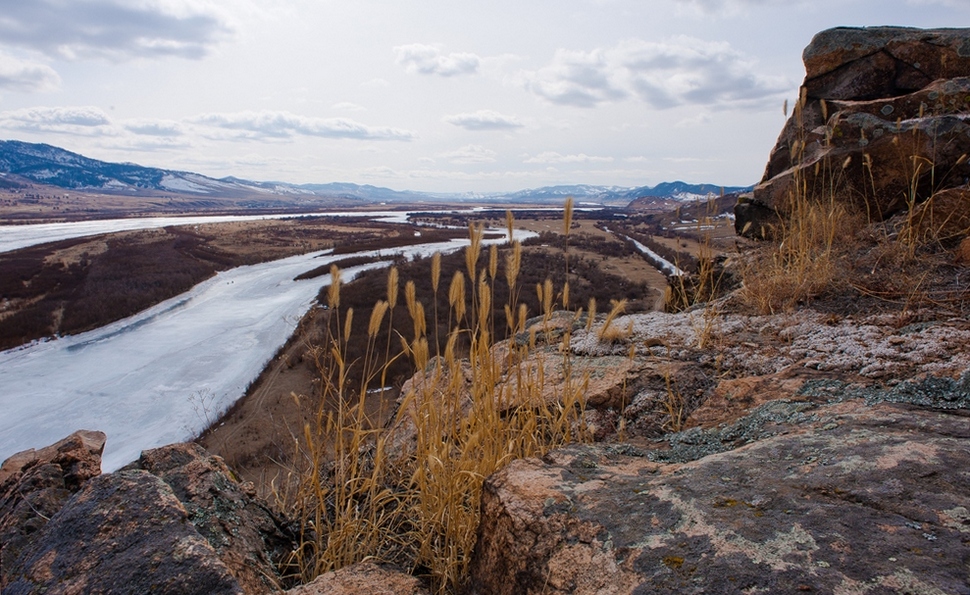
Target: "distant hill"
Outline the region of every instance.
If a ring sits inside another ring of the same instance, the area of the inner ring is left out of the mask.
[[[28,182],[63,189],[92,191],[123,196],[193,196],[207,199],[208,206],[230,198],[234,207],[255,208],[277,208],[317,206],[347,206],[366,203],[477,202],[501,204],[561,204],[569,196],[579,203],[624,207],[635,201],[646,203],[670,201],[689,202],[720,194],[723,187],[711,184],[693,184],[677,181],[650,187],[627,188],[614,186],[572,185],[551,186],[505,193],[425,193],[349,183],[297,184],[252,181],[234,177],[216,179],[196,173],[142,166],[132,163],[112,163],[89,158],[55,146],[10,140],[0,142],[0,189],[15,189]],[[742,191],[748,188],[724,187],[722,192]]]

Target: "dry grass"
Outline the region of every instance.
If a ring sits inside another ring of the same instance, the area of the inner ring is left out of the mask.
[[[849,248],[845,244],[865,222],[849,215],[838,196],[843,180],[844,171],[850,164],[848,160],[837,165],[826,161],[818,163],[810,186],[807,177],[800,168],[796,168],[789,192],[785,213],[775,234],[778,239],[777,247],[748,261],[742,273],[743,283],[740,296],[747,305],[762,313],[786,311],[819,295],[839,289],[841,276],[839,257],[840,251]],[[801,122],[806,100],[804,93],[795,107],[794,117],[798,125],[799,134],[789,150],[794,164],[804,161],[806,153],[806,132]],[[823,101],[823,113],[827,110]]]
[[[968,298],[965,289],[945,282],[952,259],[944,254],[970,233],[970,192],[963,188],[938,192],[937,183],[951,177],[949,172],[940,172],[933,160],[935,143],[929,157],[918,154],[918,130],[914,128],[912,138],[897,137],[892,140],[897,152],[893,166],[909,180],[909,187],[893,200],[905,207],[888,221],[867,196],[879,177],[868,154],[862,154],[861,163],[852,164],[852,156],[837,164],[824,159],[816,164],[810,176],[797,166],[776,238],[777,244],[750,257],[742,271],[743,285],[740,295],[744,304],[763,313],[786,311],[804,303],[830,301],[840,304],[862,299],[908,310],[923,305],[937,307],[957,304],[961,309]],[[800,124],[805,101],[804,95],[796,106],[794,116],[799,132],[790,149],[793,165],[806,160],[806,132]],[[863,176],[866,184],[848,183],[848,175]],[[847,211],[846,204],[865,206],[854,214]],[[968,161],[965,154],[956,161],[954,168]],[[820,105],[824,119],[828,115],[824,100]],[[830,143],[830,130],[823,142]]]
[[[444,345],[430,345],[424,305],[417,300],[413,281],[405,284],[403,294],[412,323],[411,336],[398,336],[405,354],[420,372],[403,395],[394,427],[413,427],[413,442],[402,448],[392,431],[375,425],[355,403],[362,403],[368,387],[385,385],[388,346],[375,343],[398,297],[396,268],[388,275],[388,299],[379,301],[368,321],[368,344],[362,366],[344,359],[354,320],[353,311],[340,312],[339,271],[333,269],[328,301],[333,314],[328,343],[316,351],[321,369],[323,400],[314,421],[307,424],[297,444],[297,464],[290,470],[293,490],[280,490],[279,501],[295,513],[302,526],[302,543],[290,562],[290,572],[305,582],[326,571],[371,558],[393,562],[429,578],[435,592],[454,592],[464,584],[477,529],[481,491],[484,479],[516,458],[540,455],[580,436],[583,407],[583,382],[575,381],[568,348],[560,348],[557,355],[537,354],[534,340],[523,345],[510,340],[506,349],[496,349],[493,290],[499,270],[497,251],[491,248],[485,268],[478,267],[482,246],[482,227],[471,226],[465,271],[455,273],[448,288],[450,329]],[[514,303],[522,248],[514,241],[502,272],[510,288],[505,323],[511,336],[526,332],[525,309]],[[564,376],[551,400],[542,357],[561,357]],[[566,286],[558,294],[550,281],[538,286],[547,324],[555,303],[569,298]],[[441,263],[436,257],[432,267],[432,287],[437,295]],[[365,377],[352,383],[349,370],[360,371]],[[569,347],[569,329],[562,336],[562,346]],[[567,206],[565,231],[572,211]]]

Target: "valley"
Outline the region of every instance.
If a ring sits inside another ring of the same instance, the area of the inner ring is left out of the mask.
[[[84,236],[0,253],[3,285],[0,340],[9,355],[2,367],[12,399],[31,401],[18,385],[33,374],[53,392],[76,401],[90,389],[83,388],[88,377],[98,385],[117,382],[91,370],[111,370],[128,358],[101,348],[97,359],[58,364],[63,372],[55,377],[15,364],[36,351],[62,350],[78,359],[82,345],[102,345],[101,333],[122,337],[129,325],[138,327],[155,318],[154,307],[175,299],[176,310],[197,284],[217,282],[228,271],[301,255],[310,258],[289,279],[307,277],[318,287],[329,283],[329,261],[358,272],[359,279],[344,287],[344,303],[357,309],[360,320],[365,320],[384,282],[387,266],[396,265],[405,279],[428,279],[429,260],[400,257],[409,244],[443,245],[466,239],[469,222],[500,227],[500,212],[426,212],[414,217],[419,226],[365,215],[316,216],[287,219],[225,221]],[[221,454],[265,494],[289,457],[293,434],[319,405],[320,364],[311,354],[326,342],[329,312],[316,306],[302,314],[284,314],[286,335],[270,340],[253,355],[262,362],[248,373],[250,380],[231,380],[232,389],[220,383],[221,371],[209,378],[199,370],[190,373],[172,363],[164,364],[173,380],[161,380],[150,356],[137,365],[143,380],[95,390],[104,399],[176,399],[179,412],[163,434],[171,441],[191,428],[209,428],[200,441],[215,453]],[[628,312],[662,309],[666,278],[627,243],[606,229],[618,219],[618,214],[578,210],[569,248],[574,300],[577,306],[595,296],[602,304],[621,294],[629,298]],[[565,264],[561,256],[560,211],[521,211],[515,227],[534,236],[523,248],[523,275],[533,285],[551,277],[560,284]],[[219,361],[216,354],[235,347],[197,341],[187,332],[185,352],[175,339],[144,339],[150,343],[160,342],[184,360]],[[378,413],[413,370],[404,358],[384,393],[371,393],[370,409]],[[113,424],[94,409],[91,425],[108,430]],[[531,317],[542,309],[531,289],[526,292]],[[447,271],[455,271],[462,257],[445,257]],[[54,336],[62,338],[19,351],[24,345]],[[173,394],[170,388],[188,383],[197,388]],[[128,443],[124,436],[113,436],[112,442]],[[128,376],[131,372],[121,363],[120,374]],[[105,460],[123,462],[119,453]],[[326,302],[325,287],[316,303]],[[309,297],[318,291],[311,288],[301,294]],[[398,319],[404,324],[408,314],[401,312]],[[381,267],[371,272],[362,270],[374,265]],[[157,432],[145,432],[148,441]]]

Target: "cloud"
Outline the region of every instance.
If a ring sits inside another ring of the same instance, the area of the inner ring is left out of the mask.
[[[699,13],[703,14],[732,15],[742,11],[750,7],[758,7],[774,5],[785,6],[790,6],[804,3],[804,0],[677,0],[678,3]]]
[[[478,69],[481,63],[481,57],[471,53],[457,53],[443,54],[438,45],[410,44],[392,48],[397,57],[397,63],[405,67],[407,72],[421,74],[448,77],[465,74],[474,74]]]
[[[607,51],[598,49],[590,52],[574,51],[559,49],[556,53],[552,64],[538,71],[527,84],[533,92],[553,103],[578,107],[593,107],[600,103],[622,99],[628,96],[628,92],[622,88],[622,83],[617,79],[622,72],[612,60]]]
[[[161,137],[175,137],[183,135],[184,131],[183,126],[178,122],[163,120],[129,120],[124,123],[125,129],[137,135]]]
[[[622,42],[613,48],[593,50],[589,52],[559,50],[550,65],[528,76],[527,87],[541,97],[555,104],[588,108],[609,102],[635,97],[659,110],[684,105],[712,105],[738,107],[772,98],[789,90],[792,85],[784,78],[767,76],[760,73],[753,61],[724,42],[710,42],[686,36],[678,36],[662,42],[651,42],[635,39]]]
[[[369,126],[344,118],[317,118],[301,116],[287,112],[268,111],[206,114],[193,118],[192,122],[239,133],[236,138],[263,139],[285,139],[297,136],[366,140],[385,140],[410,141],[415,137],[412,132],[394,128]]]
[[[60,84],[60,76],[51,68],[42,64],[20,60],[0,53],[0,89],[18,92],[32,92],[52,90],[57,88]]]
[[[440,157],[447,159],[454,164],[464,164],[491,163],[496,161],[496,152],[479,145],[466,145],[458,150],[438,155]]]
[[[176,56],[186,58],[199,58],[205,55],[217,42],[231,33],[229,26],[214,13],[199,11],[178,11],[157,1],[137,0],[123,2],[115,0],[0,0],[0,39],[5,44],[39,51],[49,56],[67,59],[102,57],[117,60],[138,57]]]
[[[966,4],[964,0],[907,0],[906,3],[910,5],[918,6],[933,5],[938,5],[951,8],[965,8]]]
[[[681,120],[675,124],[675,127],[682,128],[687,128],[707,125],[713,121],[713,117],[710,113],[702,112],[691,117]]]
[[[58,133],[88,136],[102,136],[113,133],[110,128],[111,122],[103,111],[96,107],[85,106],[81,107],[34,107],[4,112],[0,112],[0,129],[34,133]]]
[[[492,110],[481,110],[471,113],[464,113],[447,116],[443,119],[446,122],[463,128],[467,130],[475,131],[513,130],[525,126],[518,119],[512,116],[507,116]]]
[[[544,152],[525,160],[524,163],[558,164],[569,163],[604,163],[613,161],[613,157],[605,157],[591,156],[584,154],[565,155],[555,152]]]
[[[135,136],[131,137],[112,138],[109,142],[101,143],[104,147],[113,151],[126,153],[135,151],[140,152],[156,153],[160,151],[183,151],[187,149],[193,148],[193,144],[182,137],[150,136]]]
[[[335,109],[349,111],[366,111],[366,108],[357,104],[350,102],[340,102],[331,106]]]

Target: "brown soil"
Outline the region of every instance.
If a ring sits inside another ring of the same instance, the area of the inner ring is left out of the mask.
[[[179,294],[221,270],[329,248],[336,251],[388,247],[451,237],[460,233],[437,230],[415,237],[415,228],[405,225],[373,223],[362,218],[351,220],[318,217],[294,219],[219,223],[133,231],[67,240],[0,254],[0,349],[15,347],[34,340],[59,334],[73,334],[96,328],[125,317]]]
[[[284,498],[287,491],[292,487],[290,470],[295,457],[300,457],[305,425],[314,424],[317,414],[335,411],[335,403],[321,403],[321,376],[315,354],[324,342],[326,329],[330,323],[331,311],[317,306],[306,314],[287,343],[267,366],[242,398],[196,440],[211,453],[222,457],[243,481],[252,481],[261,497],[271,502]],[[368,392],[364,410],[373,424],[382,426],[389,417],[398,392],[394,388],[381,392]]]
[[[331,311],[317,308],[306,315],[291,339],[242,399],[198,440],[209,451],[224,457],[240,477],[255,484],[260,493],[269,498],[278,497],[288,486],[288,470],[301,447],[304,424],[315,424],[317,413],[321,410],[319,365],[313,355],[325,338]],[[610,253],[610,243],[620,252],[623,244],[615,236],[595,227],[595,221],[580,221],[572,231],[569,250],[571,266],[581,259],[598,264],[595,268],[611,276],[607,293],[617,292],[622,280],[648,284],[650,298],[636,309],[640,311],[661,308],[667,279],[637,254],[619,255],[597,252],[590,237],[609,241],[597,247]],[[373,270],[341,290],[341,310],[354,309],[354,334],[348,344],[352,346],[366,344],[366,321],[373,303],[384,296],[386,272]],[[523,270],[521,274],[522,302],[528,304],[530,316],[540,313],[532,286],[550,273],[562,275],[560,266],[551,264],[561,259],[561,251],[552,245],[531,245],[523,248]],[[409,363],[400,369],[406,358],[400,358],[394,368],[391,389],[383,394],[369,393],[366,405],[370,420],[381,425],[389,415],[400,384],[414,372]],[[429,319],[432,315],[429,262],[419,261],[399,265],[402,286],[408,280],[416,281],[418,301],[425,304]],[[464,256],[460,253],[442,258],[442,286],[447,289],[447,281],[455,271],[465,269]],[[518,220],[515,226],[541,231],[561,232],[562,222],[554,220]],[[410,336],[411,322],[402,303],[394,315],[395,328],[404,336]],[[439,315],[447,316],[446,290],[439,292]],[[496,295],[501,302],[506,294],[500,272]],[[573,279],[574,293],[578,298],[587,284]],[[356,360],[363,356],[350,349],[347,360]],[[501,304],[497,304],[496,320],[504,321]],[[323,414],[334,409],[334,403],[323,403]],[[601,292],[605,289],[596,285],[585,289]],[[377,345],[383,345],[386,337],[377,338]],[[448,327],[446,317],[441,323],[441,329]],[[504,248],[499,255],[499,261],[504,262]]]

